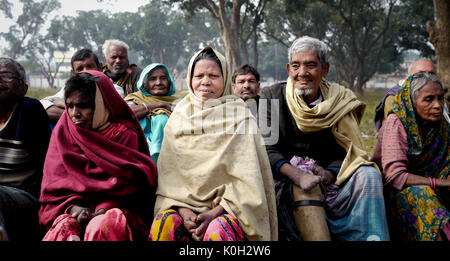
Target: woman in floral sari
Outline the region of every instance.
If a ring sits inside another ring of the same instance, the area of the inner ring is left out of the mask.
[[[444,91],[439,78],[435,75],[424,73],[419,73],[411,76],[407,79],[394,98],[394,107],[380,131],[373,159],[382,169],[386,182],[389,186],[387,190],[387,199],[388,212],[391,216],[391,229],[398,229],[397,233],[405,240],[432,241],[450,239],[449,208],[450,197],[449,190],[450,186],[449,173],[449,125],[444,116]]]

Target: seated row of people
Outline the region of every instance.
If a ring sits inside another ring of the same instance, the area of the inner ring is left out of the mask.
[[[120,70],[129,66],[116,57],[119,64],[103,73],[84,69],[71,76],[64,89],[64,110],[53,131],[44,166],[40,200],[39,218],[44,240],[197,240],[342,240],[346,241],[391,240],[388,222],[402,228],[401,236],[413,240],[440,240],[449,238],[448,207],[450,181],[448,177],[448,123],[444,118],[443,89],[438,77],[427,74],[411,76],[395,95],[393,109],[381,131],[374,157],[370,158],[365,149],[359,126],[365,107],[349,89],[325,80],[329,67],[327,46],[316,38],[301,37],[289,48],[288,81],[260,90],[258,72],[250,66],[242,66],[231,76],[225,57],[209,46],[194,54],[190,61],[186,80],[188,93],[176,93],[168,68],[161,64],[151,64],[142,71],[136,83],[136,90],[121,97],[110,78],[114,70],[115,79],[130,83],[133,77],[118,78]],[[20,235],[11,229],[15,225],[0,215],[0,227],[6,228],[4,235]],[[382,183],[393,184],[393,189],[384,191]],[[9,186],[0,182],[0,188]]]

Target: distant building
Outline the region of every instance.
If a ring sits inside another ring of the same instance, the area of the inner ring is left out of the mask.
[[[59,52],[55,52],[54,58],[55,66],[58,66],[59,68],[58,74],[69,73],[70,73],[72,68],[71,65],[71,58],[73,54],[73,52],[64,52],[66,53]]]

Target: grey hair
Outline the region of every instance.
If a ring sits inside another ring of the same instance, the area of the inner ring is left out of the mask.
[[[14,60],[10,58],[6,57],[0,57],[0,66],[3,67],[12,67],[18,76],[21,81],[25,82],[26,77],[26,73],[24,68],[21,64]]]
[[[129,46],[124,42],[120,40],[114,39],[110,39],[105,41],[102,47],[103,54],[106,59],[107,55],[107,52],[109,48],[111,45],[118,46],[125,48],[128,54],[129,48]]]
[[[289,49],[288,58],[289,56],[289,61],[290,63],[293,55],[294,54],[303,51],[312,51],[316,53],[321,64],[323,68],[324,66],[325,68],[327,61],[328,63],[328,48],[326,44],[318,39],[307,36],[302,36],[304,37],[297,38],[293,43]]]
[[[419,90],[425,86],[429,81],[432,81],[437,83],[443,88],[442,84],[440,80],[439,76],[433,74],[425,73],[417,73],[412,75],[412,79],[410,84],[411,94],[411,99],[414,106],[415,102],[418,96],[418,94]]]

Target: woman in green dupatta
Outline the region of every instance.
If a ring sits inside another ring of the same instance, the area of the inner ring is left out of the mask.
[[[164,127],[171,113],[176,100],[183,98],[184,94],[176,91],[174,81],[168,69],[165,65],[157,63],[152,63],[143,70],[139,78],[137,85],[139,91],[130,94],[125,97],[125,100],[130,106],[139,120],[150,149],[150,155],[156,164],[157,162],[163,138],[163,133]]]
[[[449,124],[444,116],[444,91],[438,76],[425,73],[419,73],[411,76],[407,79],[394,98],[394,106],[379,134],[378,141],[373,160],[381,167],[388,187],[387,199],[388,213],[391,217],[392,227],[397,229],[401,239],[427,241],[450,239],[449,209],[450,205],[449,188],[450,188],[449,171],[450,156],[449,149]]]

